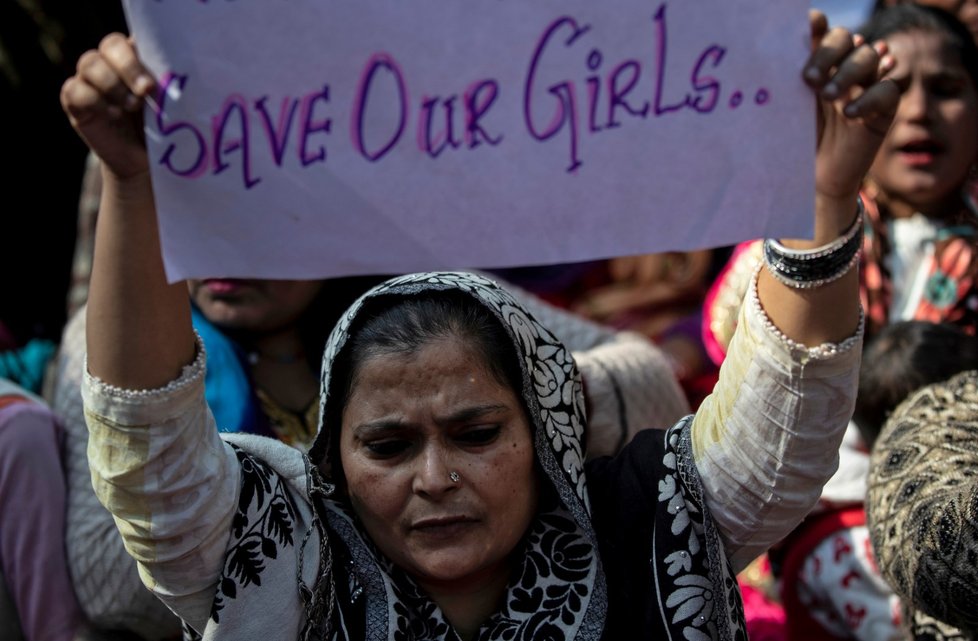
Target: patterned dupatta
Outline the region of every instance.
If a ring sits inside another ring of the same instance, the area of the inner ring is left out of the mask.
[[[502,607],[478,630],[477,641],[597,641],[604,638],[606,626],[622,631],[622,621],[608,621],[608,591],[585,478],[583,442],[585,423],[582,381],[571,355],[550,331],[538,324],[507,291],[483,277],[464,273],[423,273],[393,279],[370,291],[343,316],[330,337],[323,359],[320,430],[307,457],[278,441],[247,435],[224,435],[240,460],[242,480],[224,564],[203,638],[209,641],[287,639],[345,641],[398,641],[459,640],[439,608],[402,572],[377,550],[329,478],[321,477],[316,463],[331,459],[330,404],[336,402],[331,371],[367,301],[380,297],[409,297],[433,290],[464,292],[483,305],[502,323],[521,358],[522,394],[534,432],[535,457],[547,485],[537,515],[514,555],[518,559]],[[642,468],[655,479],[647,509],[656,525],[641,549],[629,550],[623,561],[631,570],[648,564],[651,601],[626,615],[644,630],[628,637],[744,640],[741,598],[715,523],[710,519],[691,449],[688,417],[667,432],[647,432],[655,447],[643,450]]]
[[[522,361],[523,397],[533,429],[537,460],[554,491],[555,504],[542,507],[524,540],[520,564],[509,587],[505,604],[478,632],[479,641],[550,639],[600,640],[607,608],[605,580],[597,552],[597,540],[591,522],[584,472],[584,399],[581,378],[569,352],[552,333],[534,320],[507,291],[487,279],[467,273],[426,273],[395,278],[368,292],[343,316],[328,341],[323,361],[320,430],[308,457],[315,463],[330,457],[330,426],[324,426],[335,391],[331,388],[333,364],[345,346],[364,304],[378,297],[411,297],[429,291],[449,290],[467,293],[493,313],[509,334]],[[343,608],[362,611],[366,623],[362,638],[372,640],[457,639],[440,609],[417,588],[413,581],[377,552],[344,502],[327,499],[323,516],[330,534],[343,542],[342,563],[348,571],[348,585],[338,586],[337,596]],[[337,638],[346,638],[346,626],[340,626]]]
[[[933,255],[920,267],[926,270],[926,282],[922,297],[912,316],[913,320],[954,323],[973,331],[978,323],[978,218],[972,198],[965,197],[966,206],[945,222],[935,238]],[[864,192],[862,196],[867,214],[861,268],[862,285],[861,294],[867,320],[866,336],[872,336],[889,323],[893,296],[891,278],[885,262],[893,250],[887,222],[880,210],[880,206],[870,193]]]

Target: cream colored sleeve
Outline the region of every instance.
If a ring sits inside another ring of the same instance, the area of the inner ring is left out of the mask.
[[[614,331],[552,305],[507,283],[506,286],[538,321],[553,332],[572,353],[583,378],[588,407],[587,458],[616,454],[638,431],[651,428],[667,429],[692,411],[666,356],[653,342],[638,333]]]
[[[125,549],[111,515],[100,503],[94,491],[87,453],[89,438],[81,392],[85,370],[85,310],[83,306],[68,322],[62,337],[55,370],[52,377],[51,406],[66,426],[63,459],[67,481],[65,539],[67,559],[75,594],[89,621],[98,628],[129,631],[148,641],[162,641],[180,634],[180,620],[143,586],[135,562]]]
[[[239,463],[232,449],[221,440],[204,397],[204,353],[198,339],[198,357],[177,380],[158,390],[132,391],[111,387],[86,373],[82,388],[86,420],[90,432],[88,453],[93,485],[100,502],[112,513],[128,553],[136,560],[142,582],[199,631],[208,618],[222,566],[240,485]]]
[[[862,321],[856,334],[842,343],[809,348],[792,341],[778,331],[762,309],[756,294],[756,271],[715,390],[700,406],[692,425],[693,452],[706,492],[706,501],[724,539],[727,552],[737,572],[792,530],[816,503],[825,484],[838,467],[839,448],[854,407],[862,343]]]

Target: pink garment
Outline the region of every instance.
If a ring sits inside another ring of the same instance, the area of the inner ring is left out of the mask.
[[[0,395],[0,567],[9,594],[19,615],[21,630],[27,641],[71,641],[84,619],[73,591],[67,567],[65,548],[65,479],[60,456],[61,427],[49,409],[39,403],[10,395]]]
[[[771,571],[771,566],[765,554],[737,577],[743,600],[748,637],[752,641],[785,641],[787,637],[786,614],[782,604],[765,593],[774,588],[774,578]]]

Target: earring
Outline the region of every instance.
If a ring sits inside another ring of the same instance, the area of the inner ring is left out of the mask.
[[[458,483],[460,480],[460,475],[455,471],[451,471],[449,475],[450,480],[454,483]]]

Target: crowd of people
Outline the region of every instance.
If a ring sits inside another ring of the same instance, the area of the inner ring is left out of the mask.
[[[868,21],[852,33],[812,13],[812,54],[799,74],[811,88],[818,111],[813,239],[760,239],[729,247],[520,269],[385,275],[301,281],[214,278],[167,283],[140,118],[155,83],[129,38],[113,33],[82,58],[60,94],[64,113],[91,152],[82,195],[68,322],[58,343],[0,333],[0,641],[167,641],[181,639],[772,639],[972,639],[978,632],[978,215],[978,3],[974,0],[879,1]]]

